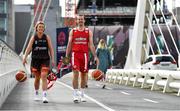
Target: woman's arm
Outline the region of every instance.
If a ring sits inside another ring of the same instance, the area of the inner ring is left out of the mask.
[[[31,51],[32,50],[32,46],[34,42],[34,36],[32,36],[30,40],[26,49],[25,54],[23,58],[23,64],[25,65],[27,57]]]
[[[50,51],[51,61],[52,61],[52,65],[56,65],[53,63],[55,63],[54,58],[54,50],[51,40],[50,36],[47,35],[48,47]]]

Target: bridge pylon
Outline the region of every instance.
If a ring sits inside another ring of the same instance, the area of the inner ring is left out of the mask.
[[[152,18],[153,16],[150,5],[148,0],[138,0],[138,4],[137,5],[135,21],[133,30],[131,39],[129,41],[129,49],[124,69],[136,69],[140,68],[142,63],[147,55],[148,55],[149,49],[148,38],[150,41],[151,34],[151,30],[150,25],[148,20],[150,20],[152,24]],[[154,0],[151,0],[152,4],[154,3]]]

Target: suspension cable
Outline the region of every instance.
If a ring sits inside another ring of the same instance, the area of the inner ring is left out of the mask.
[[[176,44],[171,31],[170,32],[170,28],[168,24],[167,25],[167,21],[165,17],[161,7],[159,7],[160,10],[164,20],[165,20],[165,23],[169,33],[174,45],[176,50],[179,56],[179,51]],[[157,0],[156,0],[159,5],[160,5],[159,1]]]
[[[171,10],[170,14],[171,13],[176,25],[178,27],[179,33],[180,31],[180,27],[175,16],[173,12]]]
[[[42,7],[42,9],[40,11],[37,21],[39,21],[43,11],[46,4],[46,0],[44,0]],[[36,30],[33,30],[33,34],[31,35],[34,35]]]
[[[146,16],[150,25],[151,30],[153,34],[153,36],[155,40],[155,42],[157,46],[159,53],[162,54],[160,48],[158,44],[154,30],[152,26],[152,24],[147,14],[146,15]]]
[[[157,17],[153,9],[153,7],[150,0],[148,0],[153,14],[157,23],[157,25],[162,36],[164,42],[167,50],[169,55],[170,53],[169,49],[165,40],[164,34],[163,34],[159,24],[157,21]]]
[[[32,21],[27,35],[26,38],[24,45],[21,52],[21,55],[23,55],[28,41],[29,39],[29,38],[33,25],[38,11],[42,0],[39,0],[35,13],[35,14]]]
[[[48,10],[50,6],[52,0],[49,0],[46,10],[43,17],[43,21],[44,21]]]
[[[147,32],[147,29],[145,29],[145,33],[148,41],[148,43],[153,54],[154,55],[155,55],[154,51],[149,38],[150,38]]]

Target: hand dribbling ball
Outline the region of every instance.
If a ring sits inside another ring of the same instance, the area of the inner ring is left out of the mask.
[[[102,71],[98,69],[97,69],[93,71],[92,74],[92,78],[97,81],[101,80],[102,78],[103,80],[104,75]]]
[[[24,71],[20,70],[16,73],[16,77],[15,75],[17,81],[22,82],[24,82],[27,78],[27,77]]]

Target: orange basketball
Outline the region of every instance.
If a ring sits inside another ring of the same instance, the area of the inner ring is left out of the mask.
[[[95,79],[97,81],[101,80],[103,77],[104,76],[102,71],[98,69],[97,69],[93,71],[92,74],[93,79]]]
[[[24,82],[27,78],[27,77],[24,71],[21,70],[17,72],[16,75],[16,80],[20,82]]]

